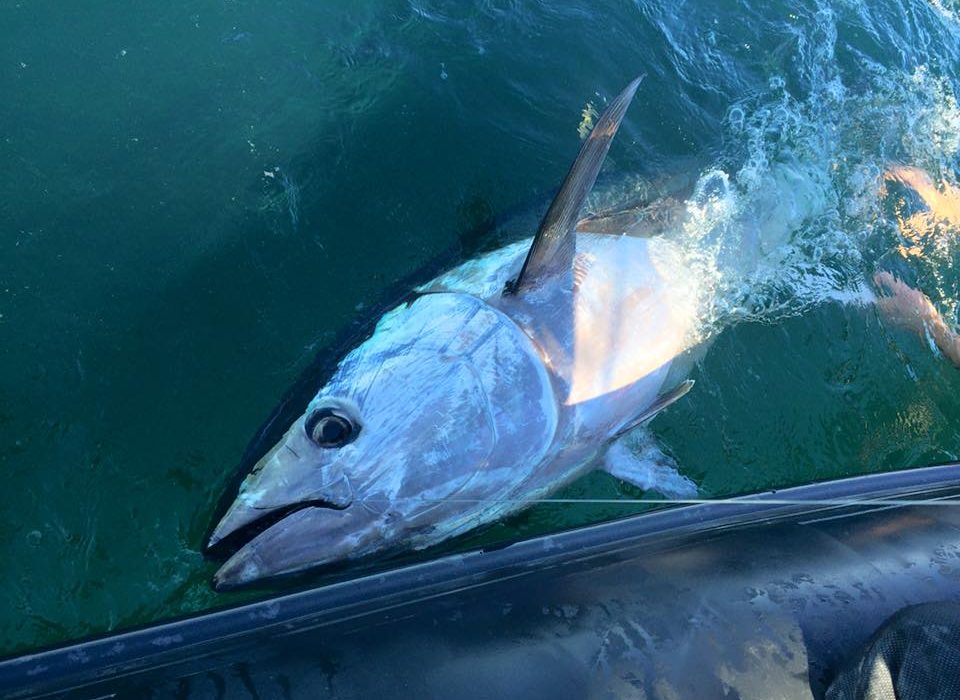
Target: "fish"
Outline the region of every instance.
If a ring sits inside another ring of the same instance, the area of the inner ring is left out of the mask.
[[[243,480],[236,497],[208,538],[208,551],[228,539],[242,542],[214,575],[214,588],[226,590],[343,562],[426,548],[511,515],[598,467],[641,488],[651,487],[650,465],[630,450],[629,436],[692,389],[688,376],[697,347],[697,283],[662,235],[664,211],[625,210],[581,216],[610,145],[642,81],[640,75],[612,101],[595,124],[533,236],[468,261],[416,289],[415,297],[384,314],[370,337],[346,354],[303,412]],[[681,489],[697,490],[693,483],[677,475]]]

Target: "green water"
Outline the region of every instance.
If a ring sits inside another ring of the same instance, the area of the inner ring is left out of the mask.
[[[4,0],[0,5],[0,463],[4,480],[0,498],[0,653],[208,609],[258,594],[218,596],[207,585],[214,568],[199,552],[216,505],[249,438],[318,350],[363,316],[397,280],[429,268],[451,249],[462,257],[503,241],[491,221],[546,200],[576,153],[581,112],[589,102],[598,109],[638,72],[648,76],[610,155],[608,172],[650,181],[721,168],[743,189],[746,206],[765,204],[751,178],[788,157],[808,165],[828,204],[797,233],[798,261],[760,283],[742,322],[722,332],[695,373],[696,390],[652,424],[658,439],[708,496],[957,459],[960,452],[960,374],[918,337],[883,324],[872,308],[824,301],[823,279],[842,289],[882,266],[923,287],[952,323],[960,293],[956,248],[949,238],[919,260],[898,258],[893,215],[876,190],[886,162],[905,162],[955,184],[960,176],[960,115],[956,104],[960,43],[957,8],[945,2],[666,2],[468,3],[452,2],[68,2]],[[566,508],[544,506],[500,526],[493,536],[517,536],[626,513],[620,506]],[[591,475],[569,490],[578,495],[634,494],[604,475]]]

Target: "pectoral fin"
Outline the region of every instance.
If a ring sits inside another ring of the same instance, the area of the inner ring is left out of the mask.
[[[674,461],[660,449],[651,435],[644,430],[640,430],[623,437],[612,445],[605,456],[604,469],[612,475],[642,490],[653,490],[669,498],[687,499],[696,497],[698,493],[696,484],[686,477],[680,474]]]
[[[694,384],[694,381],[689,379],[682,382],[670,391],[659,396],[654,403],[635,416],[629,419],[622,424],[612,436],[613,440],[617,438],[643,423],[650,420],[661,411],[688,393]]]

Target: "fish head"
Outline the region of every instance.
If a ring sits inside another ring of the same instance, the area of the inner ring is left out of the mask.
[[[548,447],[556,426],[556,407],[550,382],[528,339],[506,316],[467,294],[429,294],[384,316],[372,337],[344,358],[333,376],[272,449],[255,466],[241,486],[237,497],[213,532],[208,547],[226,538],[254,535],[218,570],[214,584],[222,589],[341,561],[429,544],[476,525],[470,518],[491,495],[510,487]]]

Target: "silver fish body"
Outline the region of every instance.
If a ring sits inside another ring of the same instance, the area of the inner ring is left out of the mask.
[[[682,372],[672,366],[694,343],[695,295],[667,240],[573,232],[577,214],[611,138],[636,87],[636,80],[602,118],[567,179],[533,243],[519,242],[466,263],[424,286],[416,299],[385,314],[368,340],[345,356],[332,377],[274,448],[258,462],[210,539],[211,545],[269,516],[278,521],[241,547],[216,574],[217,587],[230,587],[338,561],[429,546],[498,519],[551,492],[591,469],[614,438],[656,412]]]

